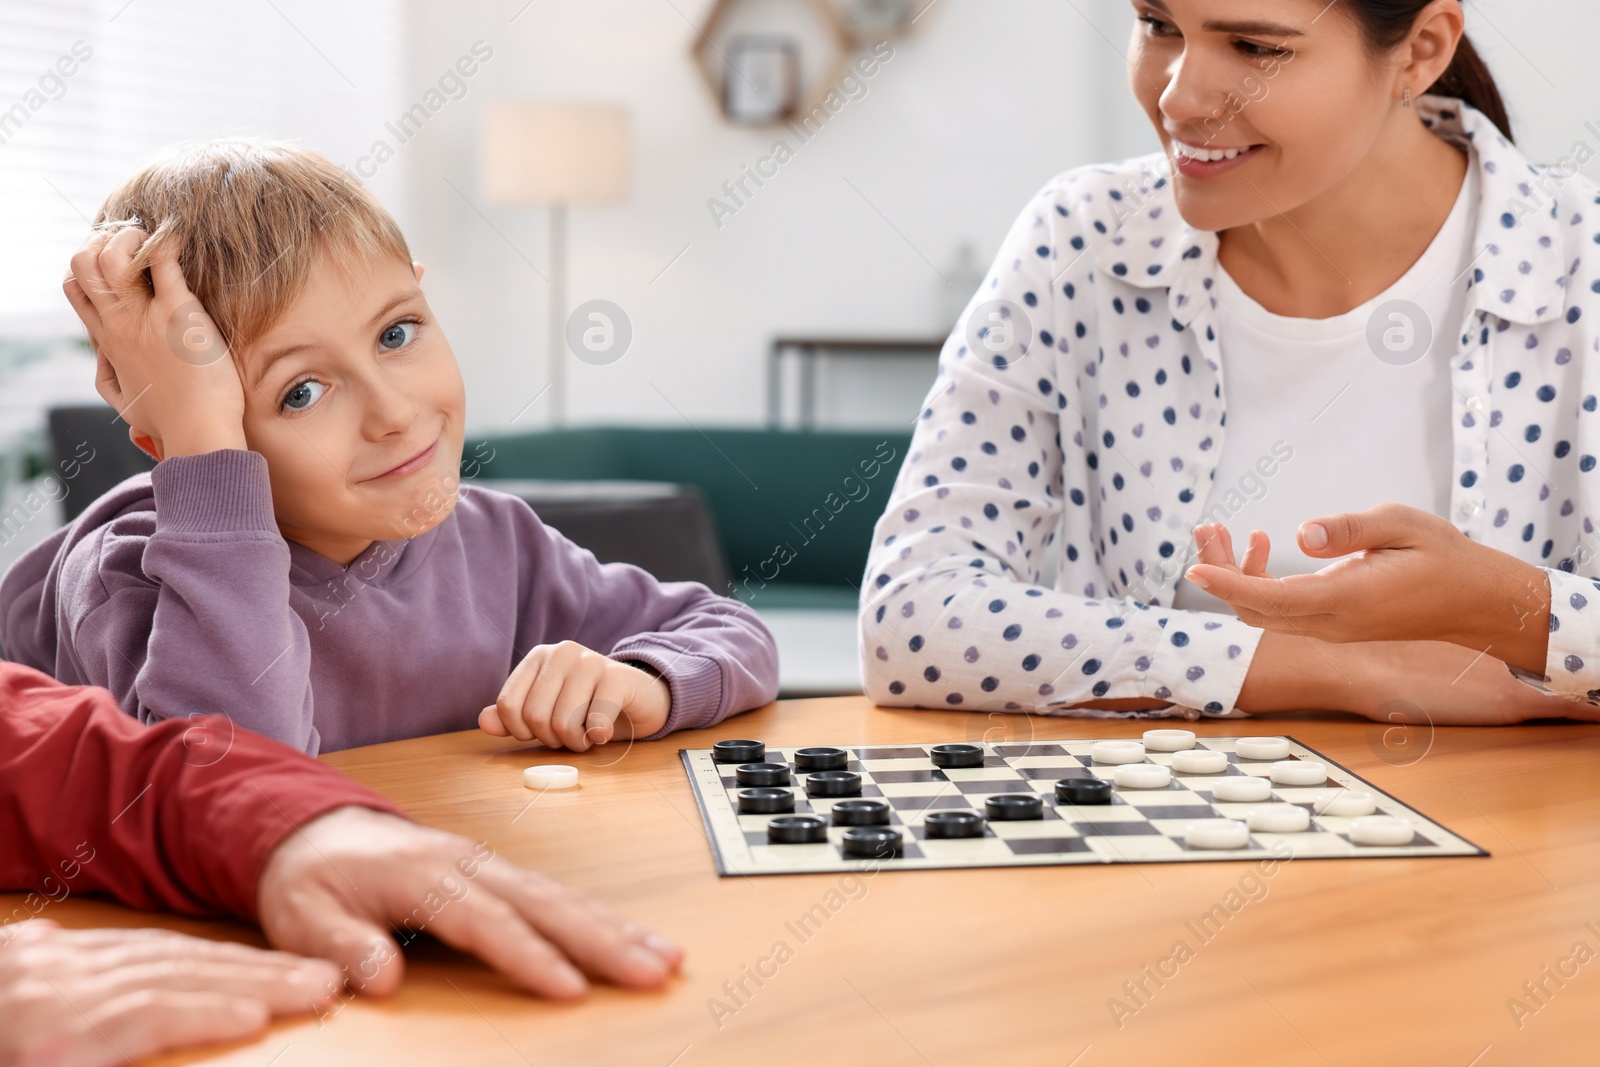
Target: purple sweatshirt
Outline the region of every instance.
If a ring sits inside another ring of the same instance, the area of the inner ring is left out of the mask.
[[[694,582],[662,583],[631,564],[604,564],[545,524],[517,497],[464,484],[452,515],[414,539],[376,542],[346,567],[282,537],[275,521],[265,457],[252,451],[224,450],[166,460],[98,498],[79,518],[24,555],[0,580],[0,641],[8,658],[51,674],[65,683],[105,686],[126,712],[148,722],[223,711],[235,724],[313,753],[474,727],[516,664],[536,645],[572,640],[619,660],[645,663],[660,672],[672,690],[671,714],[660,733],[708,726],[775,698],[778,660],[772,635],[751,609]]]

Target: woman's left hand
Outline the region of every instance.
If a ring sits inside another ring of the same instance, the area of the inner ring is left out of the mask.
[[[1196,527],[1201,559],[1185,577],[1231,606],[1242,620],[1256,627],[1335,642],[1441,640],[1493,653],[1497,659],[1543,674],[1549,625],[1549,582],[1543,570],[1470,540],[1446,519],[1415,508],[1389,503],[1368,510],[1314,519],[1301,525],[1297,538],[1306,556],[1335,560],[1315,573],[1275,579],[1266,574],[1268,542],[1264,533],[1254,533],[1242,567],[1233,566],[1231,544],[1220,527]]]

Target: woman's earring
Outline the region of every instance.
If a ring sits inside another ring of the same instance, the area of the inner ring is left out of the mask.
[[[1409,87],[1405,87],[1403,91],[1403,105],[1406,109],[1412,107],[1412,95]]]

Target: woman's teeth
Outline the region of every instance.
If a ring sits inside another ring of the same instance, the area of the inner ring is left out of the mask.
[[[1198,161],[1218,161],[1235,158],[1250,149],[1247,148],[1208,149],[1189,145],[1180,141],[1174,141],[1173,146],[1176,153]]]

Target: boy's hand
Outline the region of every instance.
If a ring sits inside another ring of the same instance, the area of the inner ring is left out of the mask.
[[[98,357],[97,391],[128,423],[133,441],[159,459],[229,448],[246,449],[243,425],[245,398],[239,375],[217,328],[185,282],[173,249],[162,249],[150,262],[153,296],[135,275],[134,257],[149,234],[131,225],[116,232],[96,231],[73,258],[63,289],[95,343]]]
[[[491,734],[539,741],[549,747],[581,751],[617,738],[649,736],[665,726],[672,702],[668,683],[646,669],[610,658],[570,640],[536,647],[515,668],[503,686],[495,705],[482,709],[478,725]]]

